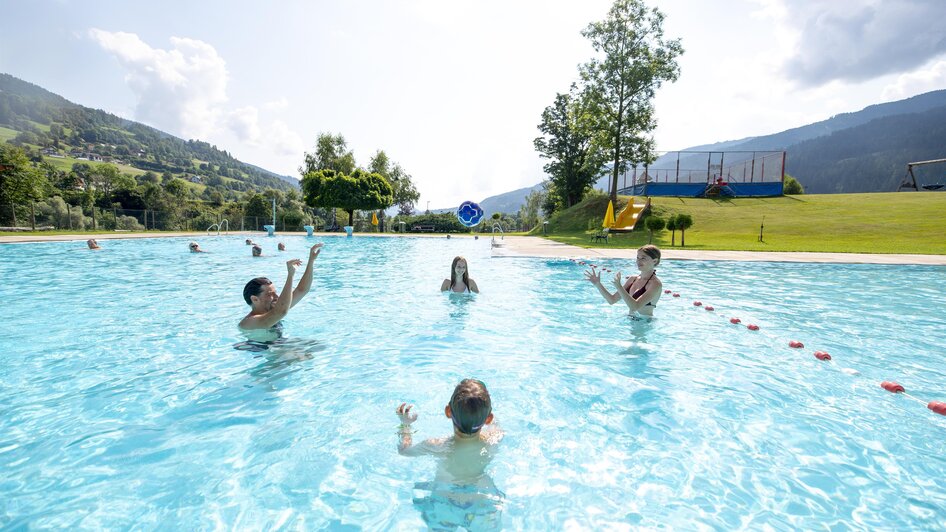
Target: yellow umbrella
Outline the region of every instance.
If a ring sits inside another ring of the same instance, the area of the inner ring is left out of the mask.
[[[377,216],[377,215],[374,211],[372,214],[372,225],[373,225],[377,226],[379,223]]]
[[[603,228],[612,228],[615,224],[614,210],[612,202],[609,199],[609,202],[605,216],[602,225]]]

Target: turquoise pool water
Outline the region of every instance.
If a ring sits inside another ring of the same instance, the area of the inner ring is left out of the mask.
[[[208,254],[187,254],[186,239],[104,240],[102,251],[91,252],[80,242],[0,246],[0,268],[6,296],[0,350],[0,528],[265,529],[419,529],[428,521],[510,529],[612,528],[737,529],[936,529],[946,523],[946,420],[915,400],[881,390],[879,381],[896,380],[918,399],[946,401],[946,268],[670,261],[658,269],[665,285],[683,296],[661,298],[654,323],[629,321],[621,305],[609,307],[582,276],[582,267],[565,260],[491,258],[488,239],[285,238],[290,251],[277,254],[274,239],[258,237],[269,256],[253,259],[241,236],[200,238]],[[399,456],[395,407],[404,400],[418,405],[417,438],[446,436],[452,428],[442,412],[456,382],[471,375],[488,384],[497,418],[506,435],[475,488],[437,484],[438,458]],[[233,349],[242,340],[235,323],[248,311],[240,293],[247,279],[267,274],[281,287],[288,257],[304,258],[308,244],[324,241],[312,291],[285,319],[285,342],[259,354]],[[452,297],[437,292],[454,255],[466,255],[481,295]],[[755,333],[727,322],[729,315],[763,327]],[[835,360],[825,363],[811,357],[814,349],[828,350]],[[716,307],[715,313],[691,306],[694,298]],[[806,349],[788,349],[788,339],[802,340]],[[630,271],[630,261],[600,261]]]

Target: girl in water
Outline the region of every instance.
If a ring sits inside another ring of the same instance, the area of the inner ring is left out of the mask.
[[[443,280],[441,291],[443,292],[448,291],[458,293],[479,293],[478,288],[474,280],[469,277],[467,263],[466,259],[460,256],[456,256],[452,263],[451,272],[451,278]]]
[[[599,272],[593,267],[585,273],[586,279],[596,286],[607,302],[612,305],[621,299],[626,303],[631,314],[636,313],[645,316],[652,316],[657,302],[662,294],[662,283],[656,275],[656,266],[660,263],[661,252],[656,246],[646,245],[638,249],[637,256],[637,266],[641,273],[639,275],[630,277],[627,281],[622,283],[622,275],[619,271],[614,278],[613,283],[617,290],[612,294],[602,284]]]

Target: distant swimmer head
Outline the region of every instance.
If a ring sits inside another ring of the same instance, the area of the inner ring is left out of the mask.
[[[281,251],[285,251],[286,249],[285,243],[279,242],[277,246],[278,250]]]
[[[91,239],[87,240],[88,249],[99,249],[100,247],[97,243],[95,239]]]
[[[252,248],[252,256],[257,257],[261,256],[262,254],[262,247],[257,244],[254,244]]]
[[[456,429],[462,434],[471,435],[478,433],[481,428],[492,421],[491,400],[490,395],[484,383],[475,379],[465,379],[456,386],[449,403],[445,408],[445,415],[451,418]]]
[[[264,308],[270,308],[278,298],[272,281],[265,277],[259,277],[251,280],[246,284],[243,290],[243,296],[246,303],[252,306],[258,304]]]
[[[199,244],[195,241],[191,241],[188,245],[190,251],[193,252],[198,252],[200,251]]]
[[[252,245],[253,243],[253,241],[249,238],[245,240],[245,244],[248,245]]]

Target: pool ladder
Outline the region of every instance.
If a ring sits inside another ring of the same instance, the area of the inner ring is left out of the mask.
[[[223,229],[227,235],[229,232],[229,224],[227,219],[224,219],[219,222],[213,224],[207,228],[207,234],[210,235],[211,231],[216,230],[216,235],[219,236],[222,229]]]
[[[492,227],[492,232],[493,234],[491,242],[491,247],[500,247],[504,245],[496,241],[495,236],[498,231],[500,234],[500,240],[504,240],[504,232],[500,224],[494,223]]]

